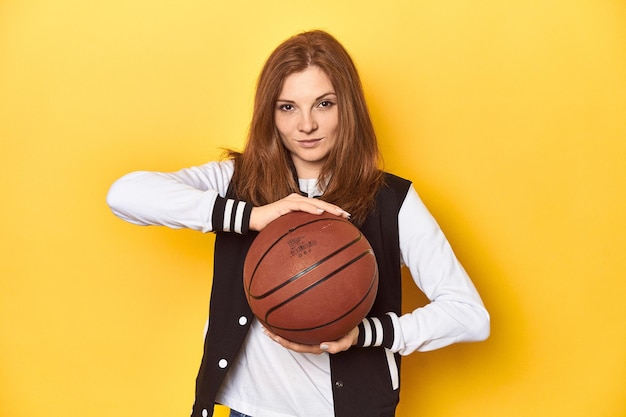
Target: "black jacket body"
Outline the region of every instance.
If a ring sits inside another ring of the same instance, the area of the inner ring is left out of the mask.
[[[257,233],[251,232],[245,235],[220,231],[216,236],[214,256],[214,271],[209,316],[209,325],[205,341],[204,352],[196,383],[195,401],[191,417],[212,417],[216,393],[243,343],[253,317],[245,297],[242,281],[243,266],[246,254]],[[392,381],[392,373],[399,377],[400,355],[388,353],[384,347],[355,348],[330,356],[330,363],[335,417],[393,417],[399,400],[399,379],[396,387]],[[380,317],[391,311],[400,316],[402,299],[400,254],[398,228],[398,214],[411,182],[386,172],[385,183],[377,193],[375,207],[360,229],[373,247],[379,270],[379,286],[376,300],[368,316]],[[236,198],[229,187],[228,198]]]

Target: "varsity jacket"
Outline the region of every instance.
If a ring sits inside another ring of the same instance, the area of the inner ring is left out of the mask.
[[[399,375],[400,355],[391,353],[385,346],[390,347],[393,340],[393,328],[389,314],[401,315],[401,271],[398,229],[398,213],[411,182],[390,174],[385,174],[385,184],[377,194],[375,208],[360,228],[372,246],[378,263],[379,275],[379,286],[377,296],[369,315],[376,319],[364,321],[360,326],[360,343],[364,348],[354,347],[338,354],[330,355],[331,376],[335,414],[338,417],[392,417],[399,400]],[[215,243],[215,260],[208,328],[202,361],[196,382],[196,396],[191,417],[212,417],[215,398],[219,387],[241,347],[253,317],[245,297],[242,282],[243,265],[247,251],[257,233],[251,232],[244,234],[218,232]],[[376,336],[375,322],[384,327],[384,340]],[[233,199],[234,195],[230,189],[226,198]]]
[[[489,315],[469,277],[460,264],[442,231],[408,181],[386,173],[386,184],[376,197],[376,207],[361,228],[376,252],[380,276],[378,295],[370,315],[359,327],[358,347],[353,347],[346,352],[329,356],[335,412],[337,416],[392,416],[398,399],[399,375],[399,356],[441,348],[453,343],[485,340],[489,334]],[[216,393],[239,350],[252,320],[252,315],[244,298],[241,271],[246,252],[256,234],[248,231],[251,204],[235,199],[229,188],[234,168],[232,161],[209,163],[172,172],[137,171],[123,176],[112,185],[107,196],[107,202],[115,215],[128,222],[138,225],[157,225],[216,233],[214,272],[209,322],[203,358],[197,379],[193,416],[211,416]],[[430,303],[400,316],[400,260],[407,266],[416,285],[429,299]]]

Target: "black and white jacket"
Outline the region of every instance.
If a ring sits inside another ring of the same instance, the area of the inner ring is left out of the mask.
[[[489,316],[471,281],[459,263],[439,227],[417,195],[410,182],[390,174],[385,174],[386,184],[377,194],[375,210],[360,228],[374,249],[379,267],[379,286],[377,298],[368,318],[360,325],[359,346],[330,357],[334,409],[337,417],[361,416],[366,417],[393,416],[399,397],[400,356],[416,351],[427,351],[457,342],[483,340],[489,335]],[[124,176],[111,186],[107,200],[114,213],[124,220],[141,225],[163,225],[175,228],[183,227],[216,234],[214,272],[208,328],[203,358],[197,379],[192,417],[211,417],[217,391],[241,347],[252,320],[252,314],[247,304],[241,283],[243,261],[248,248],[256,234],[247,231],[251,208],[249,204],[234,199],[228,188],[233,170],[232,161],[210,163],[197,167],[187,168],[174,173],[138,172]],[[416,284],[431,301],[428,305],[406,314],[401,313],[401,264],[408,267]]]

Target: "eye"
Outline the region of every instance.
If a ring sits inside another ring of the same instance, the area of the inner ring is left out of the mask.
[[[294,106],[291,104],[286,103],[284,104],[280,104],[278,107],[278,109],[282,111],[289,112],[294,110]]]
[[[325,108],[329,108],[336,104],[333,101],[329,100],[323,100],[317,105],[320,107]]]

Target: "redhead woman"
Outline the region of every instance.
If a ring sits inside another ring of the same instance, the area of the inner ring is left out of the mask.
[[[378,145],[356,68],[346,49],[333,37],[324,31],[309,31],[287,39],[268,57],[259,77],[249,135],[243,152],[229,151],[226,159],[170,173],[139,171],[125,175],[113,184],[106,200],[116,216],[137,225],[158,225],[215,233],[214,268],[208,326],[205,337],[204,353],[197,378],[192,417],[211,417],[216,402],[231,408],[231,416],[273,417],[393,417],[399,400],[401,357],[417,351],[428,351],[459,342],[486,340],[490,330],[489,316],[476,289],[455,255],[440,228],[421,201],[411,182],[382,170]],[[379,269],[379,287],[376,300],[368,316],[345,336],[316,345],[299,345],[266,331],[254,317],[246,301],[242,283],[244,257],[256,234],[277,218],[293,210],[317,214],[328,212],[348,218],[362,231],[374,249]],[[431,301],[423,307],[402,315],[401,268],[408,268],[416,285]]]

